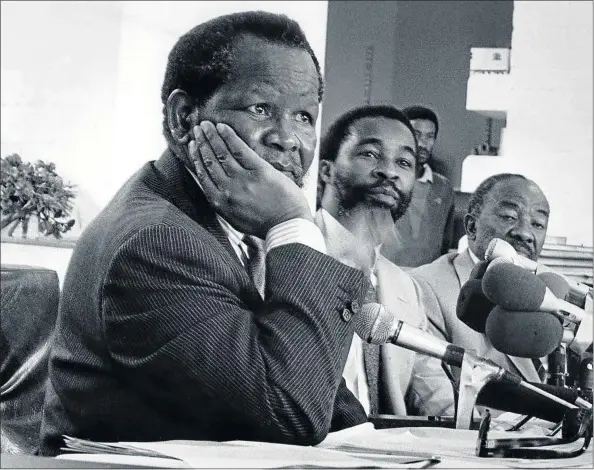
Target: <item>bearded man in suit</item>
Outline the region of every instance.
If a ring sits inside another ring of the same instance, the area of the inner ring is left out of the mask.
[[[499,174],[488,178],[480,184],[470,198],[468,211],[465,217],[465,228],[468,239],[468,248],[462,252],[443,255],[434,262],[409,271],[410,275],[422,285],[422,296],[425,301],[438,306],[427,311],[431,332],[437,337],[467,349],[475,350],[479,356],[492,360],[507,370],[516,373],[531,382],[541,382],[546,378],[543,360],[515,357],[497,351],[484,334],[473,330],[456,316],[456,305],[461,288],[468,280],[475,265],[484,258],[486,249],[493,238],[500,238],[511,244],[520,255],[537,261],[545,240],[549,215],[549,204],[541,189],[533,182],[518,174]],[[442,403],[429,403],[428,408],[440,408]]]
[[[253,440],[306,445],[318,444],[330,432],[367,421],[362,407],[345,385],[342,375],[353,333],[352,317],[358,313],[369,283],[362,272],[327,256],[325,244],[300,186],[314,155],[316,122],[323,90],[319,64],[299,25],[285,16],[262,12],[246,12],[219,17],[197,26],[180,38],[169,55],[161,96],[164,112],[164,131],[168,147],[160,159],[145,164],[122,188],[79,238],[66,275],[51,354],[41,435],[43,454],[57,454],[64,434],[100,441],[211,440]]]
[[[316,221],[324,236],[329,254],[344,263],[368,273],[372,286],[366,301],[382,303],[409,325],[423,329],[427,328],[426,306],[421,302],[419,285],[401,269],[380,255],[382,244],[393,229],[394,223],[407,209],[415,180],[417,160],[417,143],[411,123],[402,112],[391,106],[361,106],[345,113],[333,123],[321,141],[318,195],[319,208],[316,214]],[[370,416],[382,413],[396,415],[425,414],[425,401],[448,403],[439,411],[439,415],[454,415],[453,390],[438,360],[429,363],[430,371],[417,368],[413,376],[413,371],[418,354],[391,344],[380,346],[366,344],[355,334],[351,345],[344,374],[348,387],[357,396]]]

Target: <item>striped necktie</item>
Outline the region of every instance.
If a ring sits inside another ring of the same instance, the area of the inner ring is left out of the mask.
[[[263,299],[265,294],[265,255],[264,242],[260,239],[254,236],[249,235],[245,235],[242,240],[248,248],[248,255],[244,263],[258,291]]]

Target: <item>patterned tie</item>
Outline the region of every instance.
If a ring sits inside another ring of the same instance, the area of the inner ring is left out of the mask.
[[[245,235],[242,240],[248,248],[248,256],[246,264],[247,269],[262,298],[264,299],[265,293],[265,252],[263,240],[251,235]]]

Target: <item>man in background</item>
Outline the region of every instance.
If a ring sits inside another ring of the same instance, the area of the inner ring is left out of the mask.
[[[64,434],[98,441],[249,440],[304,445],[317,445],[329,432],[366,422],[365,411],[345,386],[342,374],[353,335],[352,316],[358,313],[369,284],[362,271],[347,266],[326,255],[326,246],[302,191],[303,176],[313,161],[316,140],[315,129],[323,88],[319,64],[299,25],[288,17],[264,12],[244,12],[219,17],[197,26],[181,37],[170,52],[161,93],[167,149],[157,161],[148,162],[128,181],[79,238],[66,275],[51,353],[41,434],[43,454],[58,454]]]
[[[430,331],[437,337],[467,349],[472,349],[481,357],[492,360],[507,370],[516,373],[532,383],[544,380],[544,365],[538,360],[515,357],[497,351],[485,335],[470,328],[457,317],[456,306],[461,287],[467,282],[475,265],[484,258],[486,249],[493,238],[500,238],[511,244],[520,255],[536,261],[540,255],[545,239],[549,215],[549,204],[541,189],[533,182],[518,174],[499,174],[488,178],[480,184],[470,198],[468,211],[465,217],[465,229],[468,240],[468,248],[462,252],[446,254],[432,263],[412,270],[408,273],[422,285],[422,300],[439,307],[426,310],[430,323]],[[428,403],[427,407],[435,409],[441,408],[443,403]],[[430,363],[435,359],[422,359]]]
[[[429,263],[448,252],[453,236],[454,194],[453,189],[448,179],[431,168],[433,151],[439,128],[439,122],[436,113],[423,106],[412,106],[403,110],[413,126],[418,143],[418,163],[416,175],[416,181],[408,210],[395,224],[395,236],[389,238],[384,245],[382,252],[389,260],[401,267],[415,267]]]
[[[391,106],[363,106],[344,113],[330,127],[321,142],[319,182],[320,206],[316,215],[316,222],[322,231],[329,254],[343,263],[366,272],[373,286],[365,301],[382,303],[390,310],[398,314],[399,319],[414,327],[426,330],[428,321],[421,302],[418,283],[379,253],[384,239],[392,232],[394,224],[407,209],[416,175],[416,141],[411,124],[401,111]],[[412,372],[418,354],[391,344],[379,346],[365,343],[354,335],[344,373],[347,385],[359,400],[369,415],[386,414],[402,415],[413,414],[425,414],[425,402],[449,404],[438,411],[440,415],[454,415],[453,391],[438,361],[426,364],[433,370],[424,370],[418,367],[414,376]]]

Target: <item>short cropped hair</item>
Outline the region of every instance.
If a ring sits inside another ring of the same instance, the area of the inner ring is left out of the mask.
[[[322,138],[320,144],[320,159],[335,161],[339,152],[341,145],[347,136],[352,125],[357,121],[364,118],[373,117],[382,117],[399,121],[403,123],[411,132],[415,141],[415,156],[416,152],[417,141],[415,133],[410,121],[403,112],[394,106],[386,105],[365,105],[353,109],[341,115],[328,129]]]
[[[501,173],[492,176],[486,179],[479,185],[470,198],[467,214],[472,216],[478,218],[482,212],[485,200],[491,191],[498,183],[515,179],[527,180],[528,179],[519,174]]]
[[[439,128],[439,123],[438,118],[435,112],[428,108],[420,105],[415,105],[403,109],[404,114],[408,117],[409,120],[419,120],[417,119],[427,120],[433,122],[435,126],[435,137],[437,136]]]
[[[338,117],[325,133],[320,142],[320,160],[336,161],[341,146],[348,135],[351,127],[355,122],[361,119],[371,117],[381,117],[396,120],[403,123],[410,131],[414,139],[415,145],[415,160],[417,157],[417,139],[413,128],[409,120],[403,112],[394,106],[386,105],[365,105],[350,110]],[[317,206],[320,206],[325,184],[319,176],[318,183]]]
[[[309,53],[314,63],[318,76],[319,85],[318,92],[318,101],[322,101],[324,85],[319,63],[299,24],[295,21],[284,15],[261,11],[249,11],[220,16],[198,25],[179,38],[169,54],[164,78],[161,89],[161,99],[163,106],[163,131],[168,142],[171,136],[167,121],[166,103],[169,96],[175,89],[183,89],[194,101],[194,105],[202,105],[213,95],[215,91],[229,79],[232,69],[232,54],[234,45],[243,37],[249,35],[269,41],[274,44],[301,49]]]

